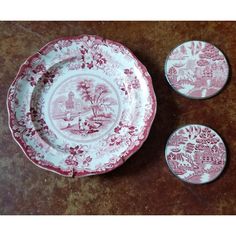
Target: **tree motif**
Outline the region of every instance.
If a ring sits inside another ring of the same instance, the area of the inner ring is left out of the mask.
[[[199,55],[200,58],[203,59],[212,59],[214,61],[220,60],[224,60],[224,56],[219,54],[221,53],[219,51],[217,48],[210,44],[206,44],[204,48],[202,49],[200,54]]]
[[[113,110],[112,106],[117,104],[117,103],[114,98],[107,96],[112,93],[111,92],[108,87],[104,84],[99,84],[95,86],[91,80],[86,80],[78,82],[77,90],[81,92],[82,97],[86,102],[90,102],[92,111],[94,117],[101,116],[103,116],[105,111],[107,112],[108,111],[112,112]],[[108,112],[107,116],[112,116]]]

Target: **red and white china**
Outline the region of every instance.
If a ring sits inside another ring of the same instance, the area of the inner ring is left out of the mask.
[[[176,47],[168,56],[166,60],[165,67],[165,72],[166,78],[168,82],[174,90],[186,97],[196,99],[202,99],[211,97],[215,95],[220,92],[226,83],[228,78],[229,71],[229,67],[226,59],[222,52],[217,48],[213,45],[209,43],[201,41],[188,41]]]
[[[194,124],[190,124],[182,127],[173,132],[169,138],[166,145],[165,153],[165,157],[168,165],[172,173],[179,178],[184,181],[195,184],[201,184],[210,182],[216,179],[220,175],[223,170],[225,166],[226,160],[226,148],[224,143],[220,136],[215,131],[208,127],[202,125]]]
[[[133,153],[139,149],[147,137],[156,112],[156,101],[150,76],[146,69],[130,50],[118,43],[95,36],[84,35],[77,37],[70,37],[58,39],[49,43],[32,56],[27,59],[20,69],[8,92],[8,99],[9,125],[14,138],[29,159],[39,167],[67,176],[83,176],[104,173],[110,171],[124,163]]]

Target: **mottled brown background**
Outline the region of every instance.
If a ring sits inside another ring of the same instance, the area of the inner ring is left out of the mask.
[[[236,69],[236,22],[231,22],[0,22],[0,161],[0,214],[236,214],[236,160],[234,154],[236,150],[236,87],[234,73]],[[68,178],[40,169],[27,160],[20,148],[12,139],[7,122],[7,112],[5,103],[7,91],[19,68],[26,58],[34,53],[49,41],[62,36],[72,36],[82,34],[96,34],[119,42],[129,47],[147,68],[153,79],[153,84],[157,98],[157,114],[148,139],[140,150],[129,159],[124,165],[112,172],[98,176],[79,178]],[[214,98],[200,101],[187,99],[175,93],[165,82],[163,70],[165,59],[170,50],[184,41],[193,39],[204,40],[213,43],[227,55],[231,68],[230,80],[224,90]],[[225,170],[221,177],[212,183],[199,186],[188,184],[180,181],[170,173],[164,159],[164,148],[167,137],[175,128],[188,123],[199,123],[209,125],[219,132],[224,139],[228,147],[228,162]]]

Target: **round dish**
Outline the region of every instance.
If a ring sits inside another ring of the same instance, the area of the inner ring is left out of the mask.
[[[165,67],[165,75],[168,82],[173,89],[177,92],[186,97],[194,99],[204,99],[209,98],[219,93],[223,88],[228,80],[229,68],[227,61],[225,57],[221,51],[213,45],[209,43],[201,41],[189,41],[181,44],[171,51],[166,60]]]
[[[49,43],[28,59],[21,67],[14,81],[9,89],[7,102],[9,117],[9,125],[14,138],[29,159],[39,167],[67,176],[82,176],[105,173],[114,169],[126,161],[133,153],[139,149],[147,137],[156,112],[156,101],[150,76],[146,69],[130,51],[121,44],[97,36],[83,35],[78,37],[70,37],[58,39]]]
[[[210,182],[216,179],[222,172],[225,166],[226,160],[226,148],[224,143],[220,136],[212,129],[206,126],[197,124],[189,124],[181,127],[172,133],[167,142],[165,152],[165,157],[168,165],[172,173],[179,178],[184,181],[190,183],[197,184],[201,184]]]

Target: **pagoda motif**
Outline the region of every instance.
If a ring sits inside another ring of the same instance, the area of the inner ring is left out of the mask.
[[[68,94],[68,97],[66,101],[65,100],[65,105],[67,110],[71,110],[75,108],[75,95],[71,90]]]

